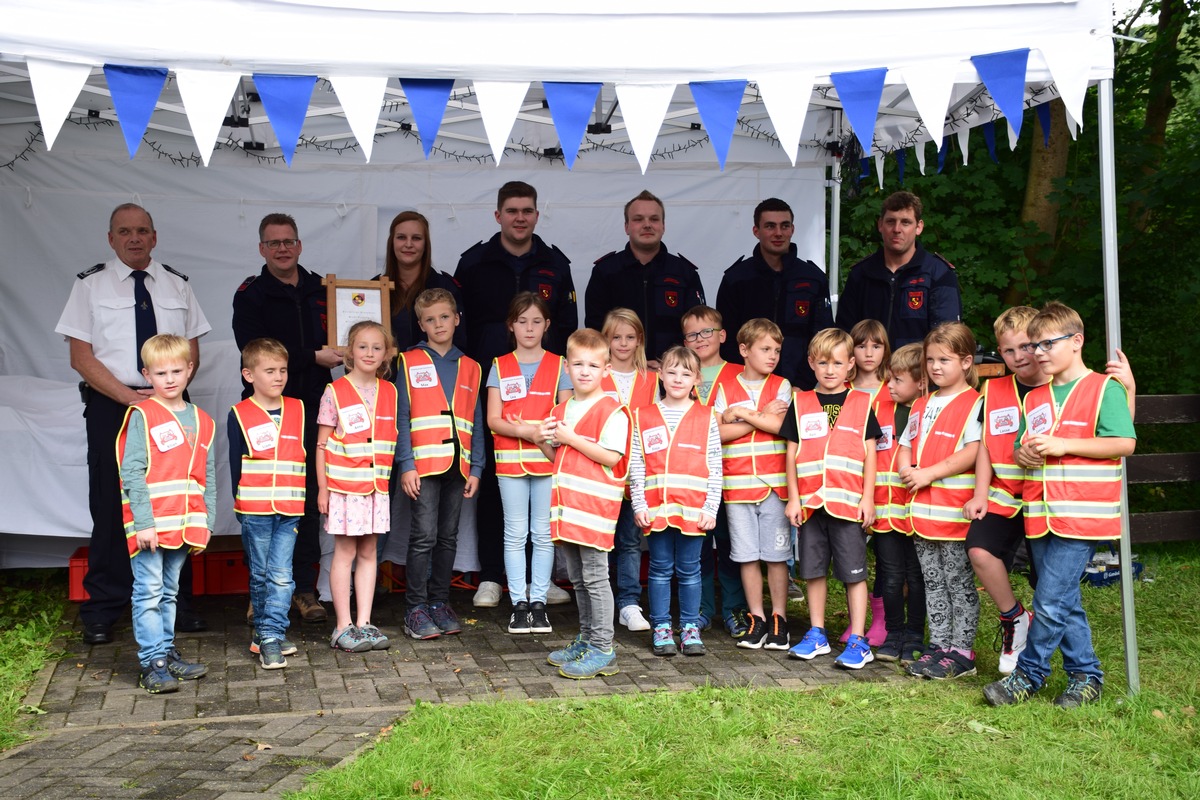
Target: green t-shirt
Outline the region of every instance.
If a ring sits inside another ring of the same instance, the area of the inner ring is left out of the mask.
[[[1101,401],[1096,429],[1096,438],[1137,438],[1134,424],[1129,412],[1127,391],[1116,379],[1106,382]],[[1060,408],[1080,378],[1069,383],[1061,385],[1051,384],[1050,388],[1056,407]],[[1018,447],[1026,429],[1026,419],[1022,414],[1019,425],[1016,447]]]

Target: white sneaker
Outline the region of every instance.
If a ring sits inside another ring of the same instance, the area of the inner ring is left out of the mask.
[[[644,615],[641,608],[636,605],[628,605],[621,609],[619,615],[619,622],[631,631],[647,631],[651,629],[651,625]]]
[[[572,595],[551,581],[546,594],[546,605],[555,605],[568,604],[572,602]]]
[[[1033,613],[1027,610],[1010,622],[1003,619],[1000,622],[1001,628],[1002,646],[999,658],[999,673],[1006,675],[1011,674],[1016,667],[1019,655],[1025,648]]]
[[[473,598],[473,605],[478,608],[487,608],[498,607],[502,592],[502,588],[499,583],[492,581],[482,581],[479,586]]]

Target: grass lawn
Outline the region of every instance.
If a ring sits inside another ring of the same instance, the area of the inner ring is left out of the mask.
[[[65,571],[35,570],[0,571],[0,750],[6,749],[24,740],[20,723],[22,715],[39,713],[37,709],[28,709],[20,705],[30,682],[46,661],[55,657],[50,651],[50,644],[63,615],[67,592]]]
[[[1136,584],[1142,694],[1126,699],[1119,588],[1085,589],[1085,601],[1106,675],[1105,697],[1098,704],[1067,712],[1049,703],[1066,683],[1059,670],[1037,697],[1022,706],[992,709],[982,701],[981,686],[995,678],[996,655],[990,650],[996,609],[984,597],[978,643],[980,675],[948,684],[913,679],[892,685],[853,683],[806,693],[779,690],[705,689],[683,694],[660,693],[565,701],[504,701],[466,706],[420,705],[348,768],[317,774],[299,798],[631,798],[764,798],[768,797],[905,798],[1200,798],[1200,723],[1194,710],[1200,698],[1200,630],[1195,598],[1200,597],[1200,544],[1143,547],[1142,559],[1156,571],[1156,581]]]

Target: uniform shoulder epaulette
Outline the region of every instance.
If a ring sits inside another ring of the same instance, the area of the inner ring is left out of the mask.
[[[598,258],[594,261],[594,265],[598,265],[602,261],[611,257],[615,255],[619,251],[613,250],[615,251],[610,251],[604,255]]]
[[[248,287],[260,276],[256,274],[257,275],[252,275],[246,278],[237,289],[236,291],[240,292],[244,290]]]
[[[460,257],[466,257],[482,245],[485,243],[481,240],[468,248],[460,254]]]
[[[163,268],[167,271],[187,282],[189,279],[187,275],[182,273],[168,265],[162,264]]]
[[[562,259],[565,264],[569,266],[571,262],[569,258],[555,245],[551,244],[550,246],[552,251],[556,253]]]
[[[727,268],[727,272],[747,262],[747,257],[743,255],[744,256],[739,257],[736,261]]]
[[[685,256],[681,253],[672,254],[685,264],[693,269],[698,271],[698,267]]]
[[[103,263],[98,263],[92,267],[78,273],[76,278],[83,279],[104,270],[107,264]]]
[[[940,253],[934,252],[931,254],[941,261],[948,267],[953,270],[956,270],[956,267],[943,256]]]

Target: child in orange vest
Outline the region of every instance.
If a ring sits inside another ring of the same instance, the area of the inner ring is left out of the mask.
[[[458,616],[448,602],[463,499],[475,496],[485,461],[479,364],[454,346],[454,334],[460,320],[455,299],[449,291],[437,288],[424,290],[414,301],[414,310],[426,340],[400,355],[397,379],[397,426],[399,433],[395,457],[402,489],[412,501],[412,517],[406,564],[406,596],[405,633],[414,639],[430,639],[462,632]]]
[[[969,524],[962,510],[975,489],[974,469],[980,438],[978,378],[974,367],[975,339],[965,324],[954,322],[937,326],[924,340],[926,372],[936,391],[916,400],[900,443],[898,475],[911,493],[908,521],[917,537],[914,541],[924,578],[930,637],[929,649],[908,668],[911,675],[941,680],[975,674],[974,643],[978,623],[979,599],[964,542]]]
[[[655,404],[635,410],[633,444],[630,460],[630,489],[636,524],[647,534],[650,557],[648,589],[653,653],[667,657],[678,652],[670,618],[671,580],[677,578],[682,652],[686,655],[702,655],[706,652],[700,634],[701,554],[706,532],[713,528],[720,500],[722,455],[718,425],[710,408],[692,399],[701,371],[699,358],[690,350],[676,345],[663,354],[660,367],[661,397]]]
[[[1127,391],[1117,376],[1093,373],[1083,362],[1084,327],[1078,313],[1061,303],[1049,303],[1030,321],[1027,330],[1033,355],[1050,382],[1032,389],[1024,398],[1016,462],[1029,471],[1023,490],[1024,525],[1037,575],[1033,614],[1026,645],[1010,675],[985,687],[984,696],[991,705],[1018,704],[1040,690],[1049,676],[1053,651],[1060,649],[1068,686],[1053,702],[1059,707],[1072,708],[1100,699],[1103,677],[1080,594],[1080,579],[1097,541],[1120,539],[1123,459],[1133,453],[1137,443]]]
[[[296,646],[286,639],[293,590],[292,561],[299,521],[305,512],[306,454],[303,443],[305,426],[303,402],[282,395],[288,376],[288,350],[276,339],[262,338],[249,341],[242,352],[242,377],[251,387],[253,394],[232,407],[227,422],[231,482],[234,488],[234,511],[242,527],[242,543],[248,561],[249,583],[254,626],[250,647],[265,670],[287,667],[286,656],[297,652]]]
[[[834,327],[818,332],[809,343],[808,363],[816,378],[816,390],[798,392],[779,432],[787,442],[788,520],[799,527],[799,571],[806,584],[810,626],[802,640],[788,651],[791,657],[807,660],[831,652],[824,625],[830,563],[847,592],[851,631],[844,650],[835,661],[836,667],[860,669],[875,658],[864,635],[868,598],[865,534],[875,520],[876,441],[882,436],[872,408],[870,393],[847,387],[855,368],[852,336]]]
[[[566,647],[548,654],[548,663],[559,667],[561,675],[579,680],[618,672],[613,641],[613,595],[609,579],[608,554],[613,548],[616,523],[625,487],[631,427],[628,409],[603,393],[600,382],[609,365],[608,340],[596,330],[584,328],[571,334],[566,345],[567,370],[573,387],[573,397],[557,406],[541,428],[542,452],[554,461],[551,494],[551,537],[563,553],[579,610],[581,633]]]
[[[207,673],[205,665],[186,661],[175,646],[174,627],[181,569],[188,553],[204,550],[215,524],[216,492],[213,419],[182,396],[194,368],[189,340],[176,335],[162,334],[149,337],[141,349],[142,373],[155,394],[129,408],[117,438],[116,450],[120,473],[124,523],[133,574],[132,618],[140,665],[139,686],[153,694],[178,691],[180,681],[198,679]]]
[[[570,397],[570,387],[563,368],[563,357],[546,352],[541,345],[550,324],[548,303],[539,295],[532,292],[520,292],[510,302],[507,325],[515,344],[514,352],[494,359],[487,381],[487,422],[494,436],[494,457],[504,512],[505,567],[513,609],[508,626],[509,633],[549,633],[553,631],[546,612],[547,594],[552,576],[554,552],[550,537],[550,499],[552,463],[538,447],[540,427],[557,403]],[[526,545],[531,542],[533,551],[528,585],[526,581]]]
[[[319,512],[327,515],[326,531],[334,537],[334,550],[329,579],[336,619],[330,647],[353,652],[387,648],[390,642],[371,621],[377,569],[376,538],[390,529],[389,479],[396,450],[396,386],[387,380],[394,342],[389,331],[377,322],[355,322],[348,333],[345,357],[348,373],[327,386],[320,402],[318,417],[317,467]],[[353,572],[358,615],[350,617],[350,583]]]
[[[619,402],[632,412],[638,408],[653,404],[657,396],[658,376],[647,369],[644,328],[637,314],[628,308],[615,308],[606,313],[602,333],[609,341],[610,371],[602,378],[601,387],[606,395]],[[617,524],[615,541],[616,603],[619,621],[631,631],[644,631],[650,628],[640,605],[641,589],[642,535],[633,518],[633,512],[628,496],[623,502]]]

